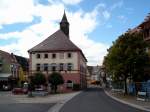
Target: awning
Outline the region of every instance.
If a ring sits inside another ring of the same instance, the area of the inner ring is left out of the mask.
[[[0,81],[8,81],[8,80],[11,75],[10,73],[0,73]]]

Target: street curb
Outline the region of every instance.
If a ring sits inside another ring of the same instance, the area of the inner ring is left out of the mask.
[[[150,109],[147,109],[141,106],[127,102],[127,101],[120,100],[120,99],[115,97],[111,95],[105,90],[104,89],[105,94],[115,100],[122,103],[130,106],[144,111],[150,112]]]
[[[78,92],[74,95],[72,96],[68,99],[57,103],[46,112],[59,112],[59,111],[64,105],[66,103],[76,96],[82,92],[81,90],[80,92]]]

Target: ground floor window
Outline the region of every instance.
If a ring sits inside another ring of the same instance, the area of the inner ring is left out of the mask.
[[[69,80],[68,80],[66,84],[67,84],[67,88],[73,88],[73,81]]]
[[[44,71],[48,71],[48,64],[46,62],[44,65]]]
[[[51,65],[51,69],[54,73],[57,69],[57,65],[54,63],[52,63]]]
[[[68,63],[67,68],[68,71],[72,71],[73,69],[73,64],[72,63]]]
[[[61,72],[62,70],[63,72],[64,66],[64,64],[62,63],[61,62],[59,67]]]
[[[36,71],[40,71],[40,64],[36,64]]]

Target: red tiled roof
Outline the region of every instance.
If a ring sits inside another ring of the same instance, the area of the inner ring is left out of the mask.
[[[11,63],[11,55],[7,52],[0,50],[0,58],[4,58],[8,61],[7,62]]]
[[[39,52],[54,51],[81,51],[81,49],[79,48],[70,40],[69,39],[61,30],[59,30],[57,31],[42,42],[29,50],[28,52],[30,53],[31,52]]]
[[[53,52],[58,51],[79,51],[82,55],[86,61],[87,61],[87,60],[84,55],[81,49],[74,44],[61,30],[56,31],[54,34],[53,34],[37,45],[29,50],[28,51],[29,53],[36,52],[51,52],[55,51]]]

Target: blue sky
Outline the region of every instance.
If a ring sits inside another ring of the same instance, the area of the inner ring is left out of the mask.
[[[111,46],[112,42],[120,35],[128,30],[128,28],[133,28],[140,24],[144,19],[150,12],[150,0],[1,0],[0,3],[0,49],[5,51],[12,52],[16,54],[28,57],[27,49],[28,50],[40,42],[59,29],[59,23],[63,15],[63,11],[65,8],[68,19],[70,23],[70,37],[72,41],[80,47],[83,51],[88,60],[88,65],[96,65],[102,63],[103,59],[107,52],[107,48]]]

